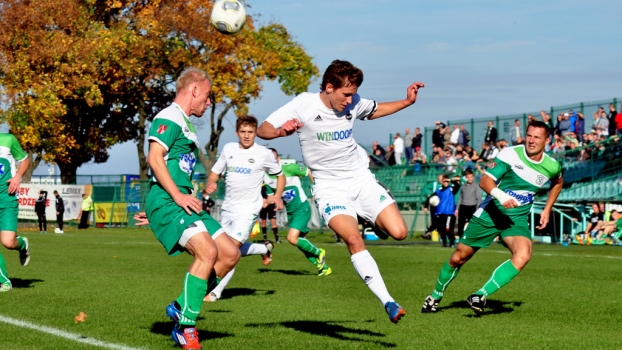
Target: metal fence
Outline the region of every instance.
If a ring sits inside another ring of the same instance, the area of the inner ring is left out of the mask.
[[[466,130],[470,133],[471,137],[470,145],[475,149],[479,149],[484,140],[488,122],[492,121],[498,132],[498,139],[505,139],[509,141],[509,132],[516,119],[520,120],[522,126],[527,126],[527,118],[530,114],[540,120],[540,111],[532,111],[532,112],[482,118],[465,119],[449,120],[443,123],[449,126],[458,125],[464,125]],[[608,107],[611,102],[618,112],[620,104],[621,97],[604,100],[587,102],[579,102],[572,104],[550,107],[546,112],[550,114],[553,125],[556,125],[558,115],[570,110],[583,113],[585,120],[585,131],[590,132],[594,120],[592,115],[597,111],[599,106],[602,106],[607,114],[609,111]],[[432,136],[435,126],[430,127],[425,127],[422,140],[422,150],[427,154],[432,153]]]

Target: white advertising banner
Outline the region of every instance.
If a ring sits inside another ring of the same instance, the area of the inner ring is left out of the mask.
[[[53,192],[56,190],[63,199],[65,208],[63,221],[77,219],[80,212],[82,200],[82,194],[86,191],[90,192],[92,185],[63,185],[41,184],[21,184],[18,195],[19,210],[18,219],[26,219],[37,220],[37,216],[34,210],[36,200],[39,196],[39,191],[47,191],[46,212],[46,219],[49,221],[56,221],[55,198]]]

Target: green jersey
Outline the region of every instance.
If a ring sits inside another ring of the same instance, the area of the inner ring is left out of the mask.
[[[8,207],[17,206],[17,198],[15,194],[9,194],[8,191],[9,185],[8,181],[14,177],[17,171],[17,162],[20,162],[26,159],[27,153],[22,148],[14,135],[6,133],[0,133],[0,207],[4,208]]]
[[[286,182],[282,197],[285,206],[288,213],[292,212],[306,202],[308,198],[306,196],[304,191],[301,186],[300,177],[308,175],[309,171],[307,167],[292,163],[293,164],[282,165],[281,168],[286,178]],[[272,194],[276,191],[277,183],[277,177],[266,174],[264,181],[267,187],[266,189],[268,194]]]
[[[177,104],[174,103],[160,112],[153,120],[149,133],[148,141],[155,141],[166,149],[165,160],[169,174],[178,187],[193,188],[192,178],[198,157],[199,143],[194,127],[190,122],[187,116]],[[157,183],[157,179],[154,175],[151,183]]]
[[[514,198],[519,203],[518,207],[510,209],[504,208],[498,200],[488,195],[474,215],[479,218],[483,212],[490,213],[500,213],[510,217],[526,217],[530,212],[531,208],[536,192],[542,188],[549,180],[561,177],[561,166],[557,161],[543,153],[543,158],[538,162],[529,159],[526,153],[524,145],[509,147],[499,152],[492,165],[485,173],[496,182],[498,188]]]

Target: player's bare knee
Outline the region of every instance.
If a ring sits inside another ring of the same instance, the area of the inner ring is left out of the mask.
[[[297,245],[298,241],[298,237],[294,235],[289,235],[288,233],[287,237],[287,241],[291,244],[295,246]]]
[[[395,240],[403,240],[407,238],[408,234],[408,230],[405,226],[401,226],[391,231],[390,234]]]
[[[513,256],[511,260],[516,269],[521,270],[524,268],[531,259],[531,252],[518,252],[513,255]]]
[[[13,237],[4,237],[4,235],[1,239],[1,241],[2,245],[8,249],[16,249],[17,247],[17,239]]]

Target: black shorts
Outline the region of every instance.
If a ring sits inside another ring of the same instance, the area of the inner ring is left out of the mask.
[[[276,208],[275,204],[270,204],[266,207],[261,209],[260,213],[259,214],[259,218],[263,220],[274,219],[275,219],[276,215],[276,213],[275,208]]]

